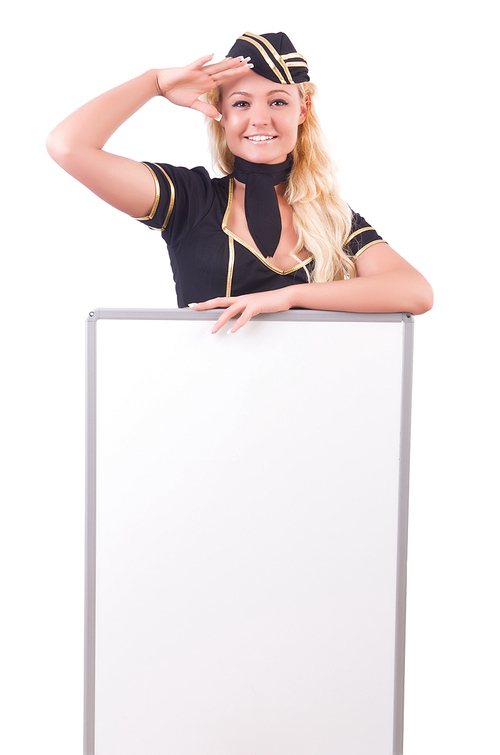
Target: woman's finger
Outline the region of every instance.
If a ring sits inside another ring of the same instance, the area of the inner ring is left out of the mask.
[[[225,310],[214,325],[211,332],[214,334],[218,332],[233,318],[239,315],[238,319],[234,323],[228,332],[234,333],[242,327],[254,316],[266,311],[279,311],[288,307],[277,306],[274,304],[270,307],[265,305],[267,298],[267,294],[251,294],[238,297],[221,297],[209,300],[201,303],[191,304],[189,306],[199,311],[217,308],[222,308]]]
[[[226,58],[221,61],[205,66],[205,68],[211,75],[225,73],[229,73],[241,67],[244,69],[248,67],[250,58],[242,58],[241,56],[236,58]]]
[[[221,115],[217,109],[212,105],[200,99],[197,99],[192,103],[191,108],[196,110],[202,113],[208,117],[214,119],[219,120],[221,117]]]
[[[204,66],[209,67],[205,65],[213,59],[214,55],[212,54],[203,56],[189,64],[185,66],[185,68],[193,70]]]
[[[201,311],[209,309],[220,308],[225,308],[230,306],[235,303],[236,303],[237,299],[236,297],[218,297],[198,303],[194,303],[187,305],[191,308]]]
[[[213,86],[218,86],[233,78],[239,77],[253,68],[253,64],[250,63],[248,59],[235,58],[237,59],[229,59],[218,64],[206,66],[201,71],[209,76]]]
[[[254,315],[259,313],[252,310],[248,305],[242,312],[228,332],[230,333],[234,333],[242,327],[249,322],[249,321]]]
[[[200,303],[189,304],[188,306],[198,311],[202,311],[210,309],[217,309],[221,308],[225,310],[223,314],[219,318],[214,325],[211,332],[215,334],[237,314],[244,309],[244,305],[238,298],[228,297],[220,297]]]
[[[242,305],[233,304],[225,310],[223,314],[219,318],[214,325],[211,332],[215,334],[219,331],[234,317],[242,311]]]

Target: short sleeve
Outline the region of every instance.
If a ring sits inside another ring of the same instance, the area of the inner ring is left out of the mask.
[[[199,167],[191,169],[173,166],[168,164],[143,162],[151,172],[155,185],[155,200],[149,215],[136,219],[150,228],[161,231],[167,241],[177,241],[199,223],[207,212],[212,201],[211,180],[205,168]]]
[[[361,255],[368,248],[378,243],[386,243],[373,227],[361,216],[357,213],[353,212],[351,232],[343,247],[347,255],[355,259]]]

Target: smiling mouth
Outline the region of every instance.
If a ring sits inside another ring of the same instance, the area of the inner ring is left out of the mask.
[[[250,136],[244,137],[248,140],[254,142],[268,142],[273,140],[277,137],[275,136],[254,135],[256,136]]]

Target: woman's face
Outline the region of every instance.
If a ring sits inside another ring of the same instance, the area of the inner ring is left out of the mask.
[[[222,117],[220,124],[225,129],[227,144],[232,153],[250,162],[276,164],[283,162],[296,144],[298,127],[306,118],[308,106],[308,98],[302,98],[297,85],[284,85],[273,82],[253,72],[248,73],[224,84],[222,88]]]

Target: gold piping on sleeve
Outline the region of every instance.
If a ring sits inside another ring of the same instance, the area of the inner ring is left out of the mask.
[[[226,289],[226,297],[230,297],[231,295],[232,282],[234,267],[235,252],[234,247],[234,241],[232,237],[229,237],[228,241],[229,245],[229,257],[227,278]]]
[[[372,230],[374,231],[376,230],[372,227],[366,227],[359,229],[351,234],[347,239],[343,246],[345,246],[355,237],[360,234],[366,231]]]
[[[140,221],[144,221],[151,220],[154,216],[156,212],[159,203],[160,197],[160,187],[158,179],[155,173],[150,166],[145,163],[142,163],[150,172],[153,178],[155,185],[155,199],[150,213],[146,216],[134,219]]]
[[[232,204],[233,196],[234,178],[230,178],[229,183],[229,191],[227,207],[222,222],[222,229],[230,239],[236,241],[242,246],[252,253],[259,261],[274,272],[280,275],[287,275],[304,267],[314,259],[313,255],[302,261],[297,265],[287,270],[282,270],[270,264],[263,256],[235,234],[227,228],[227,220],[229,216]],[[291,256],[296,255],[300,250],[299,246],[290,253]]]
[[[165,220],[160,230],[163,232],[168,224],[174,206],[175,200],[175,188],[173,183],[170,177],[162,167],[158,164],[154,164],[164,175],[169,183],[170,189],[170,201],[169,206]]]
[[[389,243],[381,239],[377,239],[369,243],[363,247],[354,255],[352,259],[356,260],[360,255],[370,247],[375,245],[378,244],[387,244]]]

